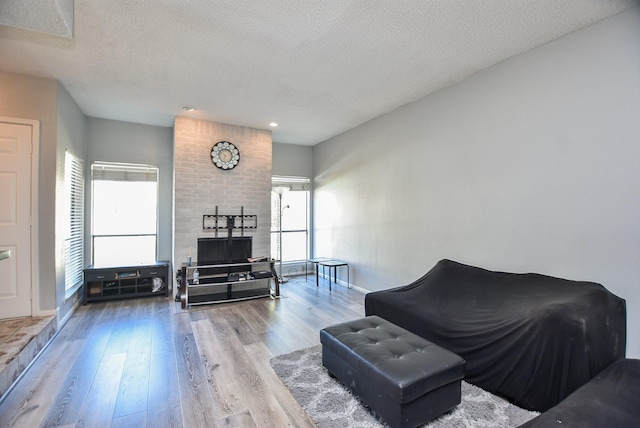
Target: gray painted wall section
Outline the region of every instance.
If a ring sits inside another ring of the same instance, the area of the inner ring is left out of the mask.
[[[172,230],[173,166],[173,129],[169,127],[163,127],[130,123],[96,118],[87,118],[87,137],[88,141],[86,162],[88,201],[90,202],[90,164],[95,161],[105,161],[157,165],[159,169],[158,256],[159,260],[171,260],[172,254]],[[86,245],[87,260],[92,260],[89,256],[90,244],[90,232],[87,228]],[[86,218],[91,219],[90,203],[87,207]]]
[[[273,175],[286,176],[291,176],[313,178],[313,148],[309,146],[296,145],[292,144],[273,143]],[[306,263],[290,262],[284,262],[282,271],[287,275],[302,274],[308,268],[312,267]],[[309,227],[312,228],[313,220],[313,199],[311,196],[310,205],[310,223]],[[313,234],[310,232],[309,241],[310,249],[313,249]],[[313,257],[310,253],[308,257]]]
[[[628,302],[628,356],[640,357],[640,229],[637,222],[640,217],[640,143],[640,8],[636,8],[492,67],[446,89],[376,119],[314,147],[315,212],[316,254],[347,260],[351,265],[351,282],[370,291],[406,284],[420,277],[440,259],[447,258],[495,270],[543,273],[566,278],[599,282]]]
[[[273,157],[272,171],[273,175],[306,177],[313,178],[313,147],[291,144],[273,143],[272,149]]]
[[[57,103],[58,85],[56,81],[50,79],[0,72],[0,116],[38,120],[40,124],[38,186],[39,190],[38,199],[38,227],[39,277],[35,281],[35,285],[38,289],[40,310],[48,312],[56,309],[55,232],[55,203],[57,168],[56,164],[57,124]]]

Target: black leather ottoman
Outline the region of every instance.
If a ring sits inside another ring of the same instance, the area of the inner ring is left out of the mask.
[[[392,427],[413,427],[428,422],[459,404],[461,400],[460,383],[464,376],[465,362],[461,357],[377,316],[371,316],[328,327],[320,331],[323,364],[329,372],[349,388]]]

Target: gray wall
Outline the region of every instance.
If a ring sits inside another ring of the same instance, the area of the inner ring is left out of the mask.
[[[640,358],[640,226],[640,167],[640,8],[636,8],[497,65],[459,83],[374,120],[314,147],[316,255],[344,259],[351,264],[351,282],[370,291],[405,284],[418,278],[443,257],[491,269],[521,272],[538,272],[572,279],[597,281],[628,302],[628,355]]]
[[[172,209],[173,187],[173,129],[168,127],[151,126],[96,118],[87,118],[87,143],[86,171],[87,195],[86,218],[91,219],[90,206],[90,164],[95,161],[105,161],[157,165],[159,169],[158,256],[159,260],[171,260],[172,252]],[[87,261],[92,260],[89,256],[90,244],[90,231],[88,227],[85,237]]]
[[[273,143],[273,158],[272,171],[273,175],[305,177],[313,178],[313,151],[312,147],[299,145],[278,143]]]
[[[40,124],[39,158],[38,171],[37,227],[38,255],[38,277],[34,281],[38,296],[39,314],[48,314],[57,312],[59,319],[64,318],[77,300],[77,296],[65,296],[64,262],[62,238],[65,224],[55,220],[63,208],[64,196],[64,151],[69,150],[80,158],[84,158],[86,139],[85,117],[75,102],[59,83],[50,79],[0,72],[0,116],[38,120]],[[67,218],[65,212],[63,217],[57,218]]]
[[[313,178],[313,148],[309,146],[305,146],[292,144],[273,143],[273,175],[302,177]],[[282,271],[286,275],[302,274],[309,267],[306,263],[284,262]],[[311,223],[313,223],[312,215],[313,209],[313,198],[310,199],[310,211]],[[309,241],[310,250],[313,248],[313,234],[310,232]],[[308,257],[312,257],[311,253]]]
[[[40,311],[49,312],[56,309],[55,232],[55,204],[57,168],[56,162],[57,126],[57,106],[58,84],[55,80],[0,72],[0,116],[38,120],[40,125],[38,184],[39,189],[37,218],[38,226],[39,278],[35,279],[34,286],[38,289]]]

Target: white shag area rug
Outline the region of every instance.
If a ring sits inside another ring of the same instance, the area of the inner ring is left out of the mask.
[[[271,365],[279,377],[291,392],[293,396],[320,428],[328,428],[339,427],[344,428],[353,427],[364,428],[385,426],[384,422],[357,397],[336,379],[331,377],[322,365],[321,358],[321,345],[278,356],[271,359]],[[434,428],[510,428],[517,427],[540,414],[522,409],[501,398],[463,381],[462,386],[462,399],[461,404],[427,424],[423,427]]]

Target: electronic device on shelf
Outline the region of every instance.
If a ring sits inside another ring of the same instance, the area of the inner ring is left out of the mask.
[[[268,271],[264,270],[260,270],[258,271],[252,272],[252,274],[253,278],[258,279],[266,278],[270,278],[272,277],[272,273]]]

